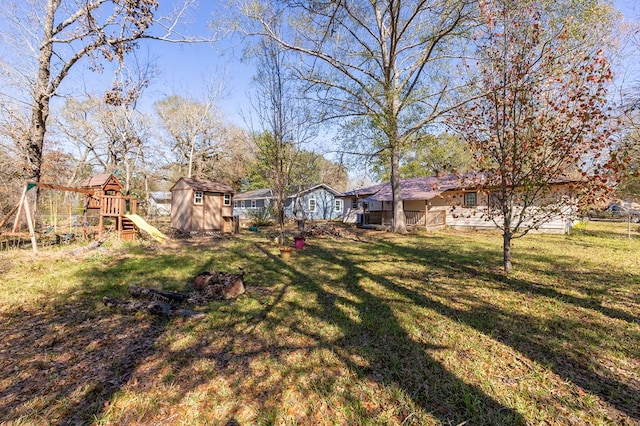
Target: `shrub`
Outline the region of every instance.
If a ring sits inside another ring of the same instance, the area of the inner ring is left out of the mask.
[[[248,214],[250,220],[251,226],[270,226],[273,224],[272,215],[271,209],[264,207],[250,210]]]

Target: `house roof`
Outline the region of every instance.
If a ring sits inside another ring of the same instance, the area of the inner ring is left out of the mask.
[[[150,197],[155,200],[158,201],[162,200],[163,201],[170,201],[171,199],[171,194],[170,192],[162,191],[153,191],[149,192]]]
[[[299,187],[295,192],[295,194],[291,194],[288,198],[296,197],[294,196],[305,194],[317,190],[315,189],[323,188],[329,192],[331,192],[334,196],[342,194],[340,192],[334,189],[328,185],[324,183],[315,184]]]
[[[237,194],[233,199],[237,201],[241,200],[262,199],[266,199],[273,198],[273,194],[271,189],[266,188],[264,189],[259,189],[245,192]],[[301,195],[314,191],[320,188],[323,188],[335,196],[340,195],[340,192],[339,192],[328,185],[323,183],[318,184],[314,184],[301,187],[297,188],[294,194],[288,195],[288,198],[292,198]]]
[[[181,182],[192,189],[198,191],[210,192],[229,193],[234,193],[234,190],[229,186],[225,184],[205,179],[182,177],[171,187],[170,191],[173,191],[176,186]]]
[[[271,189],[264,188],[262,189],[258,189],[244,192],[237,194],[233,199],[237,201],[241,200],[264,199],[272,198],[272,193]]]
[[[403,200],[429,200],[439,195],[448,190],[479,187],[486,179],[486,175],[482,173],[469,173],[462,175],[452,174],[441,176],[420,177],[401,180],[401,195]],[[366,201],[392,201],[392,190],[390,182],[382,185],[378,191],[364,200]]]
[[[487,182],[490,175],[486,172],[471,172],[463,174],[451,174],[440,176],[435,176],[412,178],[401,180],[401,195],[403,200],[429,200],[449,190],[459,190],[472,189],[484,187]],[[392,201],[392,190],[390,182],[344,193],[342,197],[350,196],[365,197],[363,201]],[[560,184],[577,183],[578,181],[574,179],[566,177],[558,177],[548,184]]]
[[[361,197],[370,195],[374,194],[384,187],[387,184],[379,184],[371,186],[355,189],[344,193],[339,196],[341,197]]]

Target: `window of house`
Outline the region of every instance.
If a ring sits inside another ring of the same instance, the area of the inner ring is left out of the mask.
[[[234,208],[236,208],[240,207],[240,205],[239,201],[234,201]]]
[[[245,202],[246,201],[242,200],[240,202],[240,208],[245,208]]]
[[[351,208],[353,209],[357,209],[358,207],[358,202],[357,198],[353,198],[351,201]]]
[[[309,212],[316,212],[317,204],[316,206],[316,201],[315,197],[311,197],[308,201],[308,206]]]
[[[223,205],[226,206],[230,206],[231,204],[231,194],[226,193],[223,197]]]
[[[257,208],[257,204],[256,200],[251,200],[251,208],[253,209]]]
[[[335,201],[334,211],[339,213],[342,212],[343,208],[343,200],[337,199]]]
[[[477,205],[477,193],[475,192],[465,192],[464,195],[464,207],[476,207]]]
[[[195,205],[202,205],[203,203],[203,191],[194,191],[194,201],[193,201]]]

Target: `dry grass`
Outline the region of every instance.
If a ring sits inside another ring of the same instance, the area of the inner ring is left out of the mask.
[[[117,245],[75,259],[53,249],[37,255],[16,251],[0,255],[0,321],[0,422],[12,424],[417,424],[640,424],[640,234],[628,241],[622,224],[591,223],[572,236],[531,235],[514,243],[516,272],[506,277],[500,270],[500,238],[497,234],[444,232],[403,236],[372,232],[354,239],[315,236],[288,262],[283,262],[265,233],[243,233],[229,240],[208,240],[203,244],[175,244],[159,247],[149,243]],[[176,290],[185,289],[190,278],[206,269],[233,271],[240,265],[246,270],[249,293],[233,302],[215,302],[203,308],[207,319],[158,319],[142,315],[133,317],[109,311],[99,303],[103,295],[124,298],[129,284]]]

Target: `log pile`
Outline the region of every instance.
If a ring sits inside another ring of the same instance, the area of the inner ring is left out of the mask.
[[[186,303],[197,305],[205,305],[214,300],[228,300],[236,298],[245,292],[244,273],[234,274],[213,271],[199,274],[193,279],[193,292],[180,292],[166,291],[132,285],[129,288],[129,294],[135,298],[148,300],[127,301],[104,297],[103,302],[106,306],[123,312],[130,313],[142,312],[150,314],[169,317],[176,316],[201,318],[205,316],[203,313],[183,308],[179,305]]]
[[[315,224],[306,230],[304,234],[306,236],[329,236],[341,238],[358,239],[358,236],[348,229],[330,224],[320,223],[319,224]]]
[[[193,283],[194,291],[189,299],[193,304],[205,304],[212,300],[222,300],[234,299],[245,292],[244,279],[244,271],[239,274],[229,274],[215,271],[202,273],[195,277]]]

